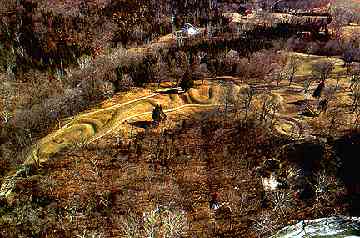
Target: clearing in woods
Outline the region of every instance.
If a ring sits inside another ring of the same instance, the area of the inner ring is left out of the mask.
[[[65,125],[37,142],[32,148],[23,165],[40,164],[46,161],[60,151],[99,140],[106,135],[115,136],[118,131],[133,131],[133,123],[137,121],[144,121],[151,122],[151,116],[152,110],[157,104],[161,104],[166,114],[171,115],[171,120],[187,117],[199,112],[214,108],[224,107],[224,97],[229,105],[234,105],[241,100],[241,91],[250,85],[238,82],[236,78],[225,77],[221,80],[214,79],[196,82],[194,88],[183,94],[154,92],[148,89],[135,90],[124,95],[116,96],[102,104],[102,108],[88,111],[66,120]],[[301,60],[302,64],[296,76],[295,82],[289,87],[287,82],[282,82],[276,87],[274,83],[267,85],[252,85],[256,88],[260,86],[258,92],[253,101],[253,105],[260,110],[262,98],[259,92],[265,91],[276,96],[279,110],[275,116],[274,128],[276,132],[292,137],[301,138],[311,136],[311,129],[308,122],[313,119],[298,115],[302,109],[290,103],[304,100],[303,85],[303,77],[311,75],[311,65],[323,60],[334,61],[335,67],[327,82],[327,87],[336,85],[338,77],[344,77],[340,81],[340,88],[336,94],[345,104],[350,102],[349,82],[344,74],[343,60],[336,58],[329,58],[304,54],[292,53]],[[0,194],[9,194],[9,187],[5,182],[16,175],[16,172],[11,172],[3,184]],[[317,82],[310,84],[310,93],[316,88]],[[315,105],[317,101],[311,98],[309,102]],[[164,84],[163,89],[168,89],[169,85]],[[135,131],[141,129],[136,127]],[[225,98],[225,94],[230,95]]]

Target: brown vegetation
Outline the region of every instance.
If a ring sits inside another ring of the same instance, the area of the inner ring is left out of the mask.
[[[333,21],[330,27],[330,34],[322,38],[318,32],[306,33],[310,37],[306,39],[294,34],[307,28],[300,25],[282,24],[270,29],[265,22],[272,21],[266,11],[258,20],[264,24],[239,33],[236,26],[229,27],[214,1],[140,1],[116,1],[106,0],[61,2],[23,0],[19,1],[0,1],[0,117],[0,181],[5,185],[8,174],[16,174],[15,190],[0,199],[0,237],[11,237],[263,237],[294,221],[334,215],[359,214],[358,208],[360,179],[355,172],[351,152],[358,155],[360,115],[359,50],[359,37],[354,33],[348,33],[348,23],[359,21],[353,11],[347,11],[349,6],[336,1],[332,10]],[[106,108],[117,103],[133,100],[139,91],[164,90],[163,86],[180,86],[186,94],[169,93],[169,98],[176,102],[176,97],[201,104],[215,95],[209,88],[206,97],[200,97],[192,87],[205,88],[209,81],[220,81],[224,90],[216,109],[190,110],[167,115],[156,123],[145,120],[124,123],[115,133],[91,139],[92,143],[77,141],[68,149],[52,154],[43,164],[23,163],[40,138],[61,127],[65,118],[71,122],[73,116],[88,109]],[[170,37],[158,40],[159,36],[169,33],[186,22],[192,22],[213,32],[214,37],[202,36],[187,39],[181,46]],[[308,98],[307,93],[315,87],[311,84],[317,80],[323,82],[318,100]],[[210,202],[214,193],[218,195],[219,210],[211,209]],[[334,56],[344,59],[322,58],[311,54]],[[171,22],[172,10],[176,11],[177,17]],[[222,1],[222,9],[233,1]],[[235,85],[240,83],[248,85],[241,88]],[[307,9],[309,1],[304,1],[303,6]],[[308,54],[293,54],[291,50]]]

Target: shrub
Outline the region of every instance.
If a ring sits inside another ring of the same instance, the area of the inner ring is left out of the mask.
[[[330,61],[319,61],[321,62],[317,62],[312,65],[312,73],[314,77],[320,79],[321,81],[325,81],[329,76],[332,71],[333,71],[334,67],[334,63]]]
[[[286,44],[286,48],[291,51],[300,51],[306,48],[304,47],[306,46],[304,42],[298,39],[297,37],[293,36],[294,37],[290,37],[287,41]]]
[[[115,86],[116,91],[127,91],[131,89],[134,85],[134,81],[133,80],[129,74],[124,74],[126,75],[123,75],[121,80],[117,80]]]
[[[342,51],[341,47],[337,41],[333,40],[329,40],[325,45],[323,49],[323,50],[322,54],[323,53],[327,55],[338,55],[342,53]]]
[[[188,222],[184,212],[169,208],[160,207],[150,211],[151,212],[144,212],[142,219],[133,214],[129,214],[126,218],[122,217],[120,220],[123,228],[122,232],[125,237],[157,237],[161,234],[165,237],[180,237],[184,234],[188,227]]]
[[[192,75],[189,71],[188,69],[184,74],[179,85],[183,90],[187,91],[194,86],[194,83]]]
[[[216,57],[210,60],[209,60],[208,64],[208,68],[211,74],[215,77],[216,77],[226,71],[226,66],[224,60],[220,58]]]
[[[120,90],[120,85],[122,80],[124,80],[124,74],[128,74],[132,80],[135,86],[143,86],[144,84],[152,82],[152,81],[155,77],[154,76],[155,74],[154,69],[157,62],[157,60],[156,56],[148,55],[147,55],[139,62],[131,62],[127,65],[118,66],[115,70],[116,74],[116,82],[115,86],[116,90]],[[107,76],[110,77],[114,77],[112,76]]]
[[[309,54],[318,54],[320,49],[320,47],[318,43],[314,42],[309,42],[306,46],[306,52]]]

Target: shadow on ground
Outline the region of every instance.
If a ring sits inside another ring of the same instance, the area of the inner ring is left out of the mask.
[[[134,121],[136,122],[128,123],[132,126],[139,128],[146,129],[151,127],[152,125],[152,121]]]
[[[342,137],[334,142],[334,148],[335,156],[340,167],[339,170],[339,178],[342,180],[346,187],[348,192],[348,201],[350,206],[349,209],[350,215],[355,216],[360,216],[360,174],[359,170],[360,148],[360,132],[354,132]]]

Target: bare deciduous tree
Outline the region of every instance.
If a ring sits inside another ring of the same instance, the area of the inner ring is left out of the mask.
[[[244,87],[246,88],[242,88],[239,93],[239,99],[241,104],[243,104],[245,111],[245,116],[244,121],[246,121],[248,116],[249,108],[250,110],[251,103],[255,94],[255,90],[253,88],[249,87]]]
[[[356,110],[354,118],[353,127],[356,131],[357,130],[360,128],[360,110]]]
[[[131,76],[129,75],[131,74],[124,74],[122,78],[119,82],[117,86],[119,90],[123,91],[127,91],[133,87],[134,86],[134,82]]]
[[[282,81],[286,79],[286,75],[282,69],[280,68],[276,68],[270,76],[274,79],[272,80],[275,80],[277,86],[279,86],[279,85],[281,82]]]
[[[312,82],[311,79],[306,79],[303,83],[304,93],[304,97],[307,98],[309,89]]]
[[[285,67],[283,72],[285,76],[289,82],[289,85],[290,87],[295,77],[295,75],[299,69],[300,63],[299,59],[295,56],[290,56],[292,57],[289,57],[287,64]]]
[[[282,108],[282,99],[280,95],[274,94],[270,92],[265,92],[265,93],[261,95],[261,104],[262,102],[260,117],[260,121],[265,122],[269,119],[268,118],[270,119],[271,125],[273,125],[273,119],[275,118],[275,114]]]
[[[315,54],[319,51],[320,47],[316,42],[310,42],[310,43],[306,45],[306,51],[308,55],[309,57],[310,55],[311,54]]]
[[[312,74],[314,78],[317,78],[321,80],[319,81],[325,81],[329,76],[332,71],[333,71],[334,67],[334,63],[329,61],[319,61],[321,62],[316,62],[316,63],[312,65]]]
[[[352,76],[351,74],[350,81],[350,89],[352,90],[354,88],[358,87],[360,84],[360,75],[358,74],[353,74]]]
[[[182,236],[187,229],[188,225],[187,219],[184,212],[164,207],[157,207],[157,208],[148,212],[144,212],[142,218],[132,214],[129,214],[126,218],[122,217],[118,220],[122,226],[122,232],[125,237],[159,237],[160,235],[164,237],[178,237]]]
[[[360,85],[358,84],[353,87],[351,95],[352,99],[352,105],[353,109],[352,109],[354,113],[359,107],[360,105]]]
[[[0,3],[0,14],[5,14],[15,10],[17,2],[16,0],[1,0]]]
[[[13,105],[12,99],[16,98],[13,96],[14,88],[12,87],[10,82],[6,80],[6,78],[5,77],[0,79],[2,80],[0,83],[0,103],[2,110],[0,110],[1,115],[1,119],[0,122],[3,121],[7,124],[12,116],[11,107],[12,103]]]
[[[155,66],[155,71],[154,69],[155,74],[154,76],[157,83],[159,89],[161,82],[162,82],[167,79],[167,76],[166,65],[162,58],[163,57],[158,57],[158,61]]]

